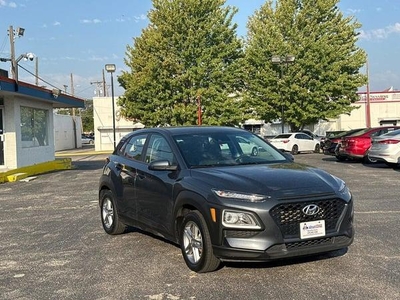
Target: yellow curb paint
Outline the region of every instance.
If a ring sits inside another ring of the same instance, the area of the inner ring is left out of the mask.
[[[5,171],[7,172],[0,172],[0,183],[11,182],[26,178],[26,177],[45,173],[53,171],[60,170],[72,169],[72,158],[58,158],[55,160],[37,164],[16,169]]]

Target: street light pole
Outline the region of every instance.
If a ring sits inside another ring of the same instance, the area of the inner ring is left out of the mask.
[[[281,83],[282,79],[282,73],[283,73],[281,65],[282,63],[286,63],[286,67],[288,70],[288,67],[289,63],[293,63],[295,59],[295,56],[291,55],[286,55],[282,57],[275,55],[273,55],[271,59],[271,63],[279,65],[279,80]],[[280,92],[281,110],[281,133],[284,133],[284,99],[282,93],[281,88],[278,87]]]
[[[106,71],[111,74],[111,86],[112,104],[112,118],[113,126],[112,124],[113,132],[113,144],[114,150],[116,147],[116,140],[115,121],[115,113],[114,94],[113,73],[114,71],[115,73],[116,68],[115,64],[106,64],[105,67]]]

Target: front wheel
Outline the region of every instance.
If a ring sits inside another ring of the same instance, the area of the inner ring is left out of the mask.
[[[115,203],[115,199],[113,193],[109,190],[102,192],[100,198],[100,203],[101,217],[103,228],[108,234],[113,235],[121,234],[126,230],[127,226],[119,220],[119,218]]]
[[[220,260],[214,256],[212,246],[211,240],[207,225],[201,213],[197,211],[193,211],[184,216],[180,230],[180,243],[182,254],[187,265],[191,270],[200,273],[210,272],[216,270],[220,264]]]

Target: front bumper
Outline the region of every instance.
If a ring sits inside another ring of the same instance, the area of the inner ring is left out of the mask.
[[[343,200],[339,199],[329,199],[329,200],[279,204],[268,211],[266,215],[258,215],[264,224],[263,230],[241,230],[223,229],[222,236],[222,244],[213,246],[214,255],[224,261],[267,261],[284,258],[303,256],[332,251],[347,247],[352,243],[354,238],[353,217],[353,201],[347,203]],[[316,219],[325,219],[326,232],[324,236],[314,238],[300,239],[300,223],[312,221],[308,217],[304,217],[300,210],[309,203],[314,203],[320,206],[322,213]]]
[[[243,249],[238,249],[227,247],[219,247],[215,246],[213,247],[214,255],[225,261],[270,261],[278,259],[305,256],[337,250],[344,248],[352,244],[354,237],[352,229],[348,236],[344,235],[314,239],[306,241],[301,241],[274,245],[263,251]]]

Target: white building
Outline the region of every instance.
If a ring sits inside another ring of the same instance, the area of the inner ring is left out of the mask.
[[[50,90],[46,89],[20,81],[16,81],[5,76],[0,76],[0,171],[16,169],[34,165],[55,160],[55,144],[54,119],[53,108],[63,108],[84,107],[84,100],[61,93],[58,89]]]
[[[95,141],[95,151],[114,150],[114,138],[112,97],[94,97],[93,100],[94,127]],[[120,108],[117,104],[119,97],[115,97],[114,101],[115,119],[115,144],[117,145],[121,138],[133,130],[139,129],[145,127],[143,124],[127,120],[120,115]]]
[[[346,130],[358,128],[362,128],[367,126],[367,107],[369,101],[370,110],[370,126],[374,127],[386,124],[400,124],[400,91],[396,91],[392,88],[381,92],[370,92],[368,101],[368,96],[366,92],[359,92],[360,100],[352,105],[357,108],[352,111],[350,115],[344,114],[338,118],[327,121],[321,121],[316,124],[305,127],[318,135],[325,135],[326,131]],[[95,97],[93,100],[95,139],[95,151],[113,150],[113,133],[112,106],[112,97]],[[266,123],[261,120],[255,120],[251,119],[241,124],[244,128],[264,137],[270,137],[281,133],[282,124],[278,121],[271,123]],[[117,98],[115,98],[115,125],[116,145],[123,136],[132,131],[144,127],[145,125],[124,119],[120,115],[120,109],[117,104]],[[285,132],[290,131],[289,127],[285,123]]]

